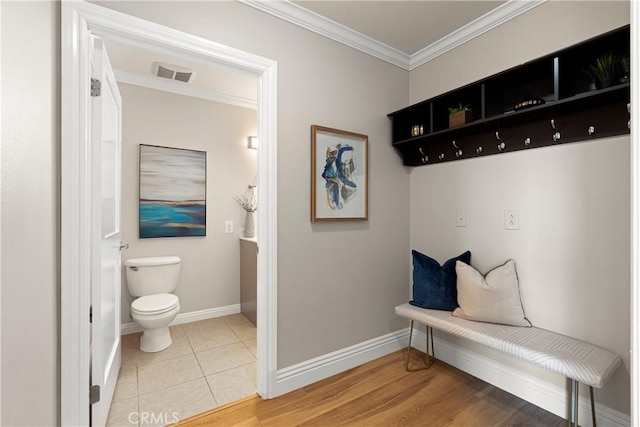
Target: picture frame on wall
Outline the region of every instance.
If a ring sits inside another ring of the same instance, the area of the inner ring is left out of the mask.
[[[368,174],[368,136],[361,134],[315,125],[311,125],[311,222],[330,221],[368,221],[368,195],[369,191]]]
[[[140,144],[139,149],[139,238],[180,237],[206,236],[206,152],[195,150]]]

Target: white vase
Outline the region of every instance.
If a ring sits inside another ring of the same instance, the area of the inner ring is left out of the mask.
[[[253,238],[255,235],[255,231],[254,216],[252,212],[247,212],[246,214],[244,230],[244,236],[249,238]]]

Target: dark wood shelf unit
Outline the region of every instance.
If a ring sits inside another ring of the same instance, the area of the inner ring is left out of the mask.
[[[630,50],[630,36],[629,25],[547,56],[534,60],[500,73],[387,115],[392,121],[392,143],[402,157],[405,165],[412,166],[430,165],[455,160],[613,136],[628,133],[630,86],[627,75],[621,74],[611,87],[597,90],[584,71],[601,54],[612,53],[620,57],[628,57]],[[447,108],[468,104],[472,110],[472,121],[460,127],[449,128]],[[516,103],[530,98],[542,99],[546,103],[515,111]],[[424,132],[416,136],[412,129],[417,125]]]

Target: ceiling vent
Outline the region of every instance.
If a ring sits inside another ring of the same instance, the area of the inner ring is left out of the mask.
[[[154,62],[152,65],[152,74],[155,76],[183,82],[188,83],[193,80],[196,71],[189,69],[170,64],[158,62]]]

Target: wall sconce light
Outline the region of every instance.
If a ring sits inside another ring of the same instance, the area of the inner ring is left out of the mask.
[[[258,149],[259,147],[259,140],[257,136],[252,136],[248,137],[248,148],[253,149]]]

